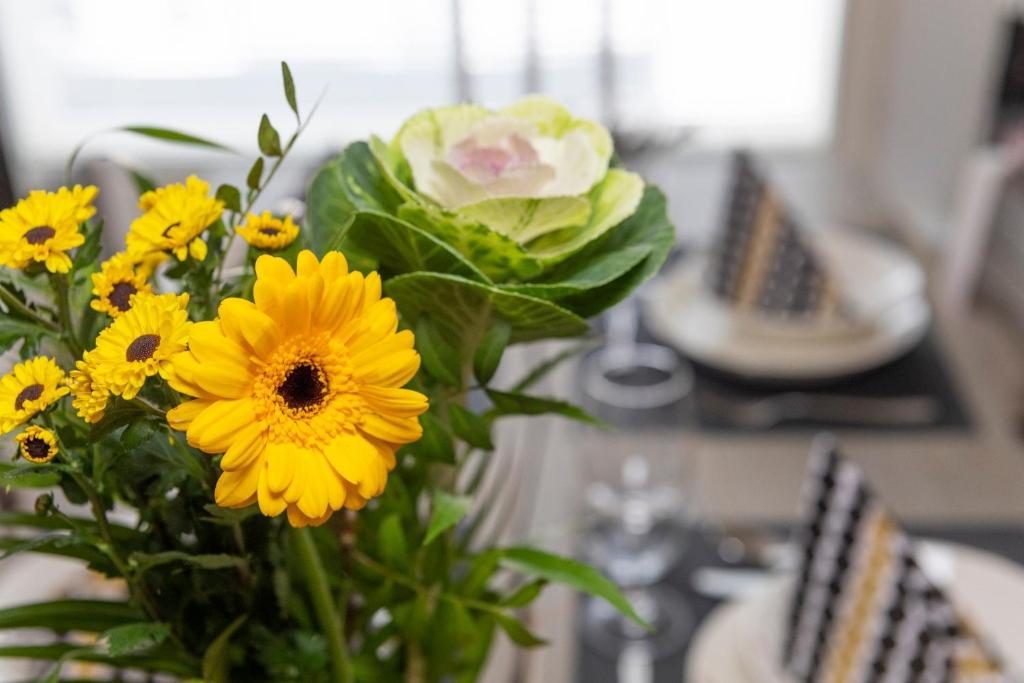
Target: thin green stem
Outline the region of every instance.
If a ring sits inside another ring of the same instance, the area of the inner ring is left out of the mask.
[[[52,322],[41,317],[15,297],[6,287],[0,285],[0,298],[12,314],[16,314],[23,318],[29,319],[52,332],[58,332],[60,328]]]
[[[332,683],[354,683],[354,675],[344,637],[344,630],[341,612],[335,608],[325,570],[311,534],[309,528],[295,528],[292,533],[297,557],[305,579],[319,624],[327,641],[332,664]]]
[[[57,295],[57,301],[62,337],[75,358],[81,357],[83,352],[75,333],[70,307],[68,275],[51,274],[51,281]]]

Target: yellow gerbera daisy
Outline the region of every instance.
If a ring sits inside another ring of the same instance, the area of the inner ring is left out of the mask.
[[[302,251],[295,272],[284,259],[263,255],[256,261],[255,303],[234,297],[221,301],[216,321],[196,323],[190,335],[189,350],[174,357],[169,382],[176,390],[197,398],[168,411],[168,421],[174,429],[187,430],[188,443],[210,454],[224,453],[214,498],[221,507],[245,507],[257,501],[264,515],[275,516],[287,511],[292,526],[319,525],[340,508],[358,509],[383,491],[399,445],[417,440],[422,432],[417,416],[427,409],[427,398],[418,392],[400,388],[416,374],[420,361],[411,331],[398,332],[395,302],[381,296],[381,280],[377,274],[349,273],[343,255],[330,251],[320,263],[311,251]]]
[[[165,377],[172,356],[186,348],[192,323],[188,321],[186,308],[188,300],[188,294],[140,295],[136,294],[128,311],[119,316],[97,336],[95,351],[91,352],[88,363],[93,370],[91,378],[113,393],[129,400],[137,395],[147,378],[158,373]]]
[[[290,215],[280,218],[276,218],[268,211],[258,216],[252,213],[247,214],[245,223],[237,228],[236,232],[249,244],[254,247],[267,250],[277,250],[286,247],[292,243],[298,235],[299,229]]]
[[[26,421],[69,392],[69,388],[64,385],[64,372],[52,358],[39,356],[15,365],[11,371],[0,380],[0,434],[7,433],[20,424]]]
[[[35,463],[46,463],[51,461],[57,456],[58,448],[56,436],[49,430],[35,425],[31,425],[15,437],[22,455],[25,459]]]
[[[79,230],[80,224],[95,214],[95,208],[90,204],[98,191],[95,186],[70,188],[62,187],[57,192],[33,191],[13,207],[0,212],[0,264],[15,268],[25,268],[36,262],[42,262],[50,272],[68,272],[72,261],[66,252],[84,243],[84,237]]]
[[[76,361],[76,368],[70,372],[67,382],[72,395],[72,406],[80,417],[90,424],[98,422],[103,416],[110,397],[110,391],[94,377],[95,368],[91,358],[91,352],[86,351],[83,355],[83,360]]]
[[[208,249],[200,234],[221,217],[224,208],[223,202],[209,196],[209,184],[193,175],[188,177],[185,184],[178,183],[169,185],[144,193],[139,199],[139,208],[145,212],[132,223],[126,240],[128,253],[139,258],[153,252],[171,251],[179,260],[184,260],[189,254],[200,260],[205,258]]]
[[[92,293],[97,297],[89,303],[94,310],[106,313],[112,317],[116,317],[129,309],[132,295],[139,293],[147,294],[152,293],[152,288],[146,281],[147,275],[142,266],[136,263],[133,258],[126,253],[122,252],[114,255],[102,264],[100,272],[92,274],[93,289]]]

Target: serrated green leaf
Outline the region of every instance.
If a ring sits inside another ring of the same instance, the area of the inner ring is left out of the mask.
[[[650,251],[644,259],[609,282],[558,299],[558,303],[584,317],[592,317],[623,300],[641,284],[657,273],[664,263],[675,243],[675,230],[668,217],[665,195],[656,187],[650,185],[645,188],[640,204],[634,213],[619,225],[558,266],[554,275],[572,282],[582,273],[593,282],[600,278],[593,277],[594,273],[585,274],[593,263],[608,265],[609,254],[621,254],[640,245],[648,247]]]
[[[378,551],[382,560],[390,566],[397,568],[405,568],[409,560],[409,546],[402,525],[400,515],[396,513],[392,513],[385,518],[378,530]]]
[[[396,274],[421,271],[441,272],[458,275],[489,284],[489,279],[459,253],[438,238],[407,222],[376,210],[358,210],[351,214],[348,222],[338,234],[335,241],[325,246],[325,250],[337,249],[347,254],[354,252],[372,254],[381,271]]]
[[[230,641],[235,633],[247,620],[247,615],[242,615],[237,618],[218,635],[204,653],[202,660],[202,675],[205,683],[230,683],[228,652]]]
[[[296,96],[296,91],[294,82],[290,68],[286,62],[282,60],[281,65],[284,93],[289,106],[296,115],[299,118],[299,113]]]
[[[30,322],[19,320],[9,317],[7,313],[3,313],[3,317],[0,320],[0,354],[14,346],[17,342],[22,341],[35,343],[49,332],[45,328]]]
[[[555,414],[578,421],[602,427],[608,427],[605,422],[589,414],[580,408],[563,400],[546,397],[541,397],[511,392],[506,392],[489,389],[487,393],[494,405],[493,410],[495,414],[503,416],[512,415],[530,415]]]
[[[474,354],[473,366],[475,376],[480,383],[486,385],[491,379],[496,371],[502,357],[511,337],[511,327],[506,320],[497,320],[486,331]]]
[[[444,384],[451,387],[460,387],[462,383],[460,375],[460,357],[458,352],[455,348],[448,344],[431,320],[429,316],[425,315],[420,317],[415,326],[416,349],[420,354],[423,366],[430,375]]]
[[[468,497],[452,495],[442,490],[435,490],[432,497],[432,512],[426,535],[422,545],[429,545],[441,534],[459,522],[467,513],[472,503],[472,499]]]
[[[94,600],[58,600],[49,602],[20,605],[0,610],[0,629],[31,628],[47,628],[58,632],[75,631],[102,632],[115,627],[138,621],[143,618],[143,614],[135,607],[125,602]]]
[[[548,642],[529,631],[523,623],[513,617],[506,615],[496,613],[492,615],[502,629],[509,637],[513,642],[522,647],[535,647],[546,645]]]
[[[263,155],[271,157],[279,157],[282,153],[282,149],[279,134],[271,123],[267,114],[263,114],[260,121],[258,132],[258,145],[260,150]]]
[[[317,252],[322,254],[330,245],[334,245],[354,213],[361,210],[373,210],[392,215],[402,200],[400,196],[384,176],[375,158],[365,142],[357,142],[346,147],[342,154],[330,161],[319,170],[311,183],[307,197],[308,216],[307,223],[312,235],[312,245]]]
[[[539,578],[526,583],[509,596],[503,599],[500,604],[505,607],[512,608],[521,608],[527,606],[535,600],[549,583],[547,579],[543,578]]]
[[[161,565],[176,562],[192,565],[207,570],[235,569],[247,566],[246,558],[227,554],[195,554],[179,551],[164,551],[155,553],[132,553],[129,558],[141,571],[146,571]]]
[[[264,167],[264,161],[263,157],[258,157],[254,162],[248,173],[246,182],[249,189],[254,190],[258,189],[262,180],[262,176]]]
[[[398,217],[418,227],[449,245],[490,279],[496,282],[505,282],[511,280],[528,280],[542,273],[542,263],[515,240],[492,230],[483,224],[429,205],[417,203],[406,203],[398,208]]]
[[[216,189],[215,197],[224,203],[226,209],[236,213],[241,213],[241,195],[239,189],[229,184],[222,184]]]
[[[510,343],[514,343],[552,337],[577,336],[589,330],[586,321],[550,302],[506,291],[500,288],[446,274],[418,272],[395,277],[384,283],[387,294],[395,299],[402,314],[414,324],[422,315],[428,315],[448,342],[456,348],[463,357],[470,357],[487,329],[501,319],[510,325]]]
[[[171,129],[151,126],[135,125],[118,128],[119,130],[167,142],[210,148],[234,153],[233,149],[225,145],[208,139]]]
[[[165,640],[170,635],[170,627],[165,623],[138,622],[116,626],[105,631],[100,637],[100,641],[106,641],[108,653],[112,656],[117,657],[130,654],[136,654],[155,647]]]
[[[624,615],[642,626],[648,626],[640,617],[616,585],[592,567],[574,560],[533,548],[525,547],[505,548],[500,551],[500,563],[506,568],[527,575],[570,586],[579,590],[604,599]]]
[[[453,404],[448,405],[449,413],[449,420],[453,433],[473,447],[489,451],[495,449],[492,441],[488,422],[482,417],[458,404]]]

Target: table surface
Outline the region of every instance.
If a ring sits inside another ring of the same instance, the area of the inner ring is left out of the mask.
[[[1024,526],[999,526],[928,526],[911,528],[910,532],[916,537],[954,542],[979,548],[1002,556],[1024,566]],[[695,568],[706,566],[729,566],[720,559],[715,550],[715,539],[705,534],[690,532],[687,552],[681,561],[670,573],[665,582],[683,593],[686,597],[699,625],[720,602],[697,593],[690,587],[690,577]],[[577,611],[576,630],[579,646],[576,651],[575,680],[580,683],[618,683],[615,660],[589,646],[582,638],[580,626],[586,602],[580,601]],[[676,654],[655,662],[653,683],[680,683],[686,667],[688,641]],[[766,530],[774,536],[785,533],[785,529],[774,527]]]

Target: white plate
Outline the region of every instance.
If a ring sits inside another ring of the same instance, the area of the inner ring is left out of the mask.
[[[792,580],[789,576],[767,579],[763,587],[739,600],[720,606],[704,621],[691,646],[685,680],[689,683],[795,683],[781,668],[780,661]],[[994,646],[1012,673],[1020,676],[1024,669],[1024,619],[1021,615],[1021,607],[1024,603],[1024,568],[996,555],[957,544],[925,543],[923,547],[952,557],[951,578],[944,590],[961,611]]]
[[[821,241],[819,249],[838,276],[854,310],[861,316],[860,324],[839,329],[834,325],[817,326],[804,323],[764,323],[759,329],[749,314],[740,315],[709,292],[702,281],[706,260],[701,254],[690,255],[653,286],[646,300],[645,323],[653,333],[691,358],[708,366],[751,379],[775,381],[822,381],[871,370],[901,356],[915,346],[927,332],[931,311],[923,292],[924,277],[916,261],[905,252],[877,238],[837,230]]]

